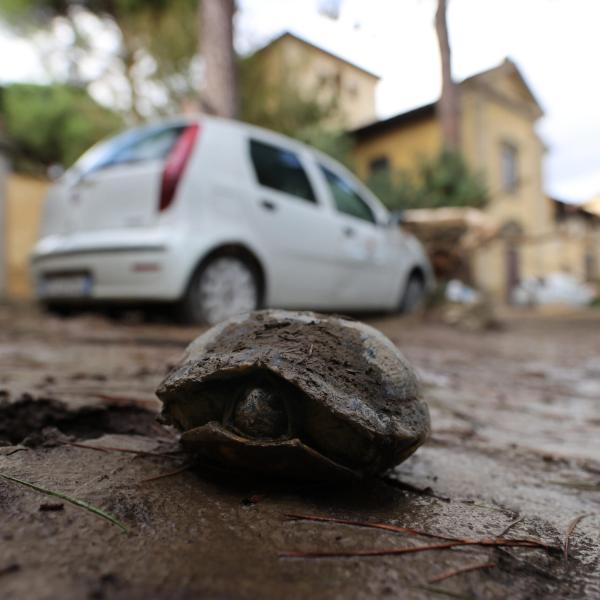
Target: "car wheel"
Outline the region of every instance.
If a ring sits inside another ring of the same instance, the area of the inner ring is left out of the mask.
[[[423,279],[419,276],[414,274],[410,276],[410,277],[407,283],[400,306],[400,311],[405,314],[414,312],[423,305],[425,297],[425,287]]]
[[[259,279],[255,268],[248,262],[239,257],[227,255],[221,255],[213,258],[203,265],[193,276],[184,299],[182,315],[186,321],[196,323],[215,324],[236,315],[252,311],[259,307],[260,299]]]

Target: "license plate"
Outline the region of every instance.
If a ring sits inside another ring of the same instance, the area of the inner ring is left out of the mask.
[[[42,279],[39,288],[39,296],[45,298],[73,298],[86,297],[91,294],[92,284],[92,278],[88,275],[64,275],[59,276],[49,276]]]

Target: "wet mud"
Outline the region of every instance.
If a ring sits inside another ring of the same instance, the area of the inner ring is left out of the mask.
[[[76,410],[69,409],[68,405],[56,400],[25,394],[13,402],[7,398],[0,402],[0,446],[21,445],[33,447],[47,443],[54,432],[75,439],[90,439],[99,437],[107,433],[133,434],[153,436],[157,433],[156,413],[133,406],[93,406],[80,408]]]
[[[418,320],[388,318],[371,321],[397,344],[417,369],[432,416],[432,437],[416,454],[385,476],[346,486],[268,481],[190,465],[188,456],[174,447],[173,432],[154,422],[160,406],[152,393],[169,368],[176,364],[186,340],[194,339],[199,330],[156,325],[113,323],[89,316],[63,321],[0,307],[0,439],[0,472],[84,501],[110,513],[128,528],[127,534],[93,513],[0,478],[0,596],[1,600],[73,598],[326,598],[600,598],[600,475],[598,366],[600,315],[595,313],[546,315],[507,315],[504,331],[477,335]],[[519,546],[469,544],[409,553],[374,556],[340,556],[349,553],[396,550],[444,543],[448,540],[531,539],[539,545]],[[23,445],[38,429],[57,431],[72,443]],[[364,527],[375,522],[405,528],[403,532]],[[298,515],[327,517],[356,523],[299,519]],[[309,556],[316,551],[339,554],[325,559]],[[62,509],[48,510],[47,504],[63,503]]]

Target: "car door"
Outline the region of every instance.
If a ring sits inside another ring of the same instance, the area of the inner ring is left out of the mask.
[[[82,167],[76,177],[70,190],[71,216],[70,231],[75,232],[92,231],[111,229],[147,227],[153,224],[157,214],[164,161],[185,127],[180,125],[167,127],[163,125],[137,129],[118,136],[101,146],[92,161],[82,157]]]
[[[248,151],[254,179],[254,188],[251,199],[252,209],[251,213],[252,225],[259,237],[270,263],[271,277],[269,284],[271,302],[280,306],[325,308],[334,306],[335,295],[333,277],[338,256],[337,242],[332,234],[334,216],[329,206],[325,204],[316,192],[312,181],[307,173],[307,164],[311,159],[309,153],[299,146],[289,145],[255,134],[248,140]]]
[[[393,286],[394,273],[391,263],[391,250],[385,225],[375,207],[365,198],[356,182],[331,163],[319,163],[319,170],[336,211],[337,228],[336,237],[342,261],[338,283],[336,287],[340,306],[358,309],[378,308],[388,306]]]

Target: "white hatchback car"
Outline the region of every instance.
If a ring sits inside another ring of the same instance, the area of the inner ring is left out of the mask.
[[[176,119],[130,130],[91,148],[50,190],[44,209],[40,237],[31,255],[39,300],[55,309],[74,302],[177,303],[180,315],[189,321],[213,323],[260,306],[348,311],[410,309],[419,303],[432,282],[431,267],[419,242],[399,227],[398,222],[350,172],[326,155],[282,135],[235,121],[205,117]]]

